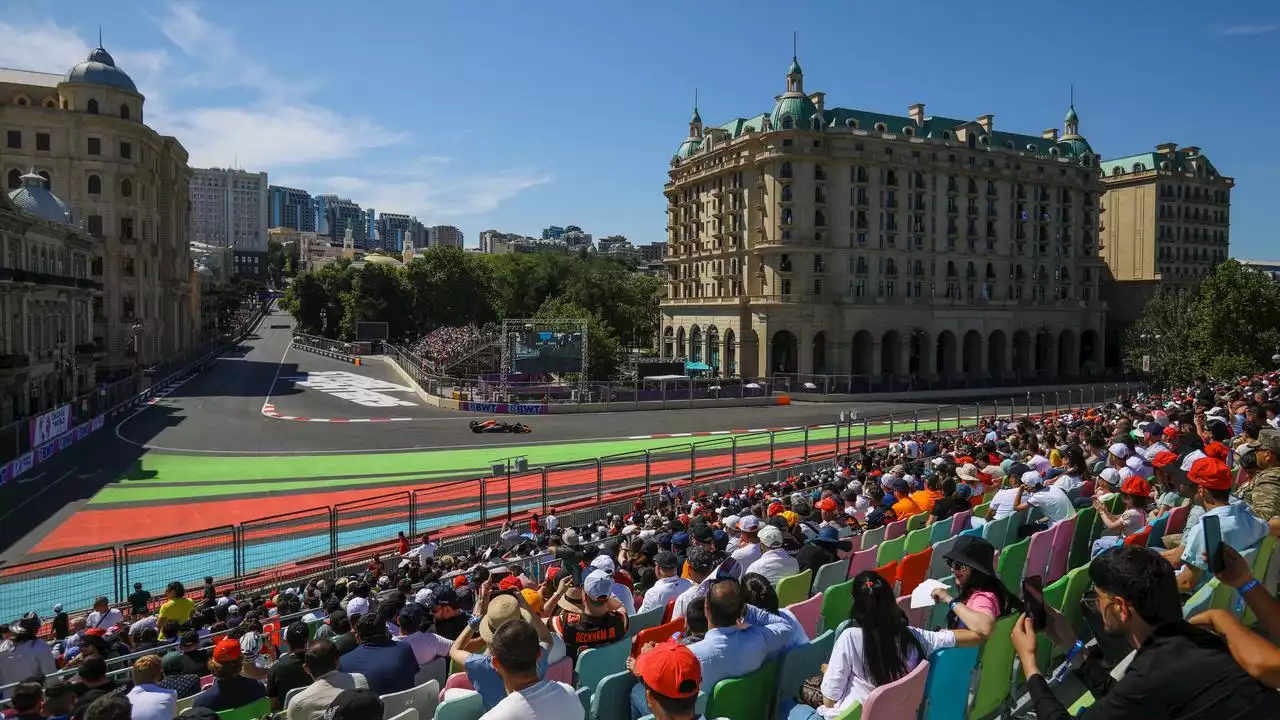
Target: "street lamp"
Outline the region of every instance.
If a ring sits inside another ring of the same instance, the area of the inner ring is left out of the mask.
[[[513,465],[516,472],[522,473],[528,470],[527,458],[523,456],[515,456],[493,461],[491,465],[491,472],[493,477],[501,476],[505,473],[507,489],[507,520],[510,521],[512,516],[512,486],[511,482]]]

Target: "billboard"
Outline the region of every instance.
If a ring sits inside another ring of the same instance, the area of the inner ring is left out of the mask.
[[[388,323],[384,322],[356,322],[356,341],[384,341],[388,339]]]
[[[585,335],[581,330],[563,331],[540,331],[532,329],[523,329],[515,333],[512,356],[512,371],[519,373],[533,374],[556,373],[556,374],[582,372]]]

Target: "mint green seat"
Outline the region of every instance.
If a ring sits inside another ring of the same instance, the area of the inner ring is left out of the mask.
[[[773,718],[779,717],[787,701],[794,697],[795,691],[810,677],[821,674],[823,664],[829,660],[836,636],[834,630],[827,630],[806,644],[782,652],[779,657],[775,687],[781,689],[775,695],[772,712],[767,716]]]
[[[630,693],[637,679],[633,672],[625,670],[620,672],[604,677],[596,687],[594,692],[591,696],[588,717],[597,718],[627,718],[631,717],[630,702]]]
[[[906,537],[906,541],[904,545],[904,555],[909,555],[918,553],[931,546],[930,542],[933,529],[933,525],[928,528],[922,528],[910,531]]]
[[[978,677],[969,714],[969,720],[977,720],[991,715],[1005,706],[1010,695],[1015,654],[1011,639],[1011,632],[1019,616],[1009,615],[997,621],[990,636],[981,647],[978,660]]]
[[[1023,570],[1026,564],[1031,542],[1031,537],[1007,546],[1000,552],[997,569],[997,573],[1008,591],[1016,597],[1021,597],[1021,583]]]
[[[486,713],[481,696],[477,693],[472,693],[440,703],[436,709],[434,720],[478,720]]]
[[[844,558],[819,567],[810,590],[812,596],[826,591],[829,587],[847,580],[850,563],[850,558]]]
[[[813,572],[810,568],[802,572],[781,578],[776,585],[775,589],[780,607],[802,602],[808,598],[813,578]]]
[[[902,536],[891,540],[885,540],[879,546],[876,556],[876,561],[878,566],[883,566],[902,559],[904,552],[906,537]]]
[[[713,689],[708,700],[705,717],[712,718],[753,718],[760,717],[761,711],[771,707],[777,672],[777,660],[767,663],[758,669],[742,677],[725,679],[718,682]]]
[[[271,713],[270,697],[265,697],[245,705],[236,708],[220,711],[217,714],[220,720],[257,720],[263,716]]]
[[[823,593],[820,630],[837,627],[840,623],[849,619],[853,603],[852,598],[853,579],[830,587]]]

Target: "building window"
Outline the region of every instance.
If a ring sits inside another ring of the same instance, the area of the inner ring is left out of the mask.
[[[92,137],[89,138],[87,143],[89,155],[101,155],[101,139]]]
[[[122,299],[122,315],[125,320],[133,320],[135,317],[135,299],[131,296],[124,296]]]
[[[119,235],[121,239],[133,239],[134,235],[134,227],[133,218],[126,217],[120,219],[120,233]]]
[[[103,233],[103,220],[101,215],[89,215],[87,218],[87,228],[89,235],[97,237],[101,237]]]
[[[22,145],[22,133],[18,130],[9,130],[7,133],[7,141],[6,146],[10,149],[21,149]]]
[[[98,103],[96,99],[90,99],[87,104],[87,108],[86,109],[89,114],[98,114],[99,110],[98,107]]]
[[[120,142],[120,157],[123,159],[132,159],[132,143],[128,142]]]
[[[121,104],[119,110],[120,118],[126,120],[130,119],[130,110],[128,104]]]
[[[124,261],[124,273],[126,277],[135,277],[136,272],[135,269],[135,261],[131,258],[126,258]]]
[[[101,180],[99,176],[95,175],[90,175],[87,184],[87,192],[91,195],[97,195],[101,194]]]
[[[793,118],[789,115],[787,115],[782,118],[781,125],[782,129],[792,129],[794,125]]]
[[[128,198],[133,196],[133,189],[131,180],[127,178],[122,180],[121,187],[121,196]]]
[[[16,169],[11,169],[7,174],[7,189],[16,189],[21,187],[21,173]]]
[[[50,135],[47,133],[36,133],[36,147],[37,151],[50,151]]]
[[[780,177],[785,178],[792,178],[792,166],[790,162],[784,162],[781,167]]]

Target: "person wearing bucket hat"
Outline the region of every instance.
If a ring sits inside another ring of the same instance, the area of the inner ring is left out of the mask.
[[[544,670],[540,666],[542,651],[539,634],[529,622],[512,619],[500,625],[489,642],[489,651],[495,670],[501,679],[508,694],[484,716],[493,719],[553,718],[568,720],[583,720],[585,711],[572,686],[561,682],[543,679]]]
[[[1231,471],[1224,462],[1204,456],[1193,463],[1187,475],[1188,483],[1184,484],[1183,494],[1191,496],[1194,502],[1205,509],[1200,521],[1183,531],[1181,555],[1173,562],[1178,571],[1177,580],[1180,592],[1193,592],[1206,583],[1210,575],[1205,546],[1203,518],[1211,515],[1218,518],[1222,541],[1240,553],[1257,546],[1270,532],[1269,525],[1253,515],[1243,503],[1232,502],[1230,492],[1232,484]]]
[[[849,552],[852,548],[852,542],[840,538],[839,530],[833,526],[827,526],[820,529],[815,537],[808,539],[796,554],[796,559],[801,573],[807,568],[816,573],[819,568],[826,564],[837,561],[839,551]]]
[[[1267,427],[1259,432],[1258,439],[1253,452],[1254,464],[1257,470],[1253,472],[1251,481],[1240,489],[1239,494],[1242,501],[1260,518],[1268,521],[1280,515],[1280,432]]]
[[[478,590],[479,601],[477,612],[448,650],[451,661],[464,670],[473,690],[450,688],[445,691],[443,699],[448,700],[474,692],[479,693],[485,710],[491,710],[501,702],[507,694],[503,680],[495,666],[494,658],[490,652],[474,653],[466,649],[477,635],[491,645],[495,636],[500,634],[503,627],[510,623],[524,623],[532,627],[537,636],[540,650],[537,656],[537,677],[545,675],[553,645],[553,638],[543,619],[532,612],[522,594],[494,594],[494,583],[487,579]],[[571,581],[567,575],[561,579],[565,585]]]
[[[998,618],[1020,610],[1020,603],[1006,589],[995,570],[994,547],[987,540],[974,536],[960,536],[944,557],[955,578],[958,594],[954,596],[942,587],[933,592],[934,601],[949,605],[947,627],[951,629],[968,628],[985,638],[989,636]]]

